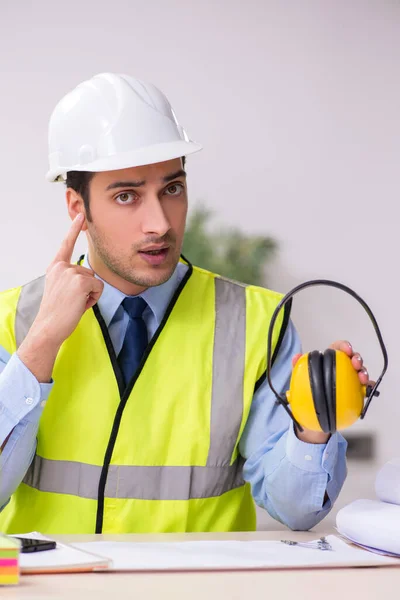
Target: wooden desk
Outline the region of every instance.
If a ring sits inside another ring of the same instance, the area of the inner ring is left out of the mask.
[[[244,599],[255,600],[269,598],[273,600],[346,600],[352,598],[362,598],[366,600],[374,600],[385,597],[397,597],[397,591],[400,587],[400,567],[387,567],[383,568],[323,569],[286,571],[242,571],[175,573],[98,573],[59,575],[37,575],[23,576],[21,584],[14,588],[0,588],[0,598],[40,600],[70,598],[74,600],[121,600],[129,598],[136,599],[184,600]],[[175,541],[203,539],[272,540],[286,538],[301,540],[315,539],[316,533],[289,532],[285,530],[284,535],[282,531],[231,534],[142,535],[98,536],[57,536],[58,540],[69,543],[98,540],[145,541]]]

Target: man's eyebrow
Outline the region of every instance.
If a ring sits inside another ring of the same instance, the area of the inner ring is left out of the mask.
[[[113,189],[124,188],[134,187],[133,188],[142,187],[146,184],[145,180],[140,181],[130,180],[128,181],[118,181],[110,183],[107,187],[106,192]],[[181,168],[179,171],[169,174],[163,177],[162,180],[164,183],[168,183],[180,177],[186,177],[186,172]]]
[[[113,189],[119,188],[132,187],[139,187],[143,186],[147,182],[143,181],[117,181],[112,183],[107,186],[106,191]]]
[[[187,174],[186,173],[183,169],[180,169],[180,170],[174,173],[169,174],[162,178],[163,182],[167,183],[171,181],[180,177],[186,177]]]

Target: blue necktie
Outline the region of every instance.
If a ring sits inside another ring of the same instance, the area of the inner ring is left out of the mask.
[[[125,385],[127,385],[137,369],[148,343],[148,339],[147,328],[142,316],[147,304],[141,297],[126,297],[121,304],[129,316],[129,323],[126,332],[123,345],[118,357],[118,361],[124,378]]]

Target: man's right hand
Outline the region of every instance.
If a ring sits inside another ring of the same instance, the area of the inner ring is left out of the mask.
[[[79,214],[75,219],[55,258],[47,269],[44,292],[40,308],[33,326],[39,325],[45,331],[46,337],[56,345],[60,345],[72,334],[86,310],[90,308],[97,302],[101,295],[104,287],[103,282],[96,278],[93,271],[82,266],[71,264],[71,259],[76,242],[84,222],[84,215]]]
[[[72,334],[84,313],[96,303],[101,296],[104,286],[103,282],[96,278],[94,272],[81,266],[70,264],[75,244],[84,223],[84,215],[80,214],[74,220],[71,227],[56,256],[47,270],[43,298],[36,318],[27,336],[18,351],[19,357],[40,382],[50,381],[55,360],[60,347],[65,340]]]

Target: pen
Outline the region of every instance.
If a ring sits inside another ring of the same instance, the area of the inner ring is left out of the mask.
[[[299,546],[308,548],[312,549],[325,550],[332,550],[331,544],[327,541],[325,537],[321,537],[318,541],[314,542],[300,542],[289,540],[281,540],[282,543],[293,546]]]

